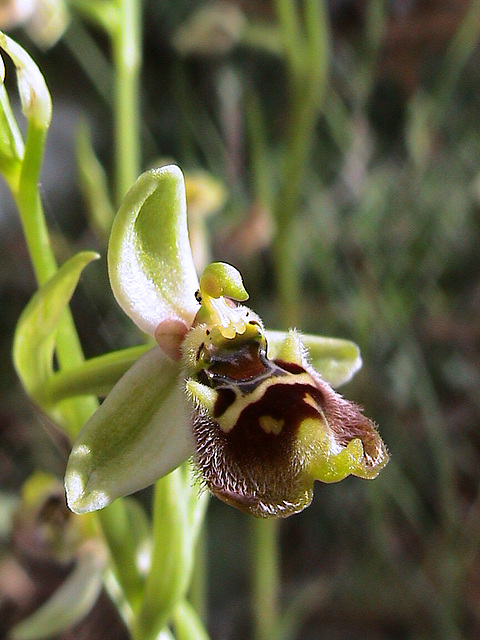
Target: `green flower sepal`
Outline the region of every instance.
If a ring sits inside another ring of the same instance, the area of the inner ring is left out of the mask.
[[[205,486],[217,497],[238,508],[259,517],[286,516],[304,509],[312,499],[314,481],[336,482],[351,474],[364,478],[375,478],[389,458],[375,425],[354,405],[332,389],[350,379],[362,364],[357,346],[345,340],[265,330],[261,319],[243,303],[248,297],[238,270],[222,262],[208,265],[198,282],[188,238],[184,180],[180,169],[173,165],[143,173],[127,195],[114,221],[108,252],[109,273],[113,292],[121,307],[142,330],[154,336],[159,346],[148,351],[125,373],[81,431],[71,453],[65,479],[68,504],[78,514],[102,508],[116,498],[149,485],[191,457]]]

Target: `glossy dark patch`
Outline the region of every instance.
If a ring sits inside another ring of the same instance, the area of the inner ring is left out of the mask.
[[[292,362],[288,362],[280,359],[275,359],[274,361],[277,366],[286,371],[293,374],[298,374],[305,373],[305,369],[300,365],[296,363]]]
[[[219,351],[212,360],[207,369],[217,376],[237,381],[242,381],[256,377],[266,372],[268,368],[268,361],[260,354],[259,344],[255,342],[248,342],[233,350]]]
[[[206,369],[201,370],[197,375],[197,379],[204,384],[217,389],[229,387],[238,389],[241,394],[247,395],[253,392],[264,380],[273,376],[284,376],[288,373],[280,368],[266,357],[265,351],[257,341],[251,341],[232,349],[218,350],[215,354],[210,356]],[[216,418],[222,413],[215,413]],[[224,410],[230,406],[226,405]]]

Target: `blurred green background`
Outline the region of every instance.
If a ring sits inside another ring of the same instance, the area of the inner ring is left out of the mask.
[[[471,640],[480,637],[480,433],[479,428],[480,294],[480,47],[480,2],[468,0],[329,0],[329,79],[310,136],[309,160],[296,176],[299,186],[298,209],[290,225],[295,273],[301,286],[295,304],[295,323],[304,331],[349,338],[360,344],[365,367],[342,391],[375,419],[392,455],[389,465],[372,484],[351,477],[337,485],[316,485],[314,502],[308,510],[281,523],[282,605],[295,611],[291,638],[338,640]],[[279,48],[273,5],[265,0],[208,4],[225,20],[204,38],[192,29],[192,15],[208,3],[200,1],[144,1],[144,66],[142,74],[142,161],[145,169],[160,158],[171,158],[187,172],[202,169],[218,180],[227,195],[222,208],[207,220],[203,250],[240,268],[254,308],[270,328],[281,328],[288,319],[276,286],[275,217],[271,204],[280,171],[278,161],[289,125],[290,85]],[[110,176],[113,159],[108,44],[98,31],[81,22],[72,8],[72,22],[56,45],[44,51],[19,24],[8,31],[26,47],[45,74],[55,106],[42,181],[46,211],[61,260],[80,248],[106,249],[100,233],[95,233],[75,164],[75,133],[81,121],[88,122],[96,152]],[[20,226],[4,184],[0,189],[0,537],[2,558],[10,557],[9,515],[23,481],[36,468],[61,473],[64,462],[20,388],[9,359],[16,320],[35,288]],[[207,523],[209,627],[213,640],[249,639],[249,518],[212,499]],[[88,270],[72,306],[88,356],[140,341],[111,298],[103,262]],[[14,606],[0,570],[0,617]]]

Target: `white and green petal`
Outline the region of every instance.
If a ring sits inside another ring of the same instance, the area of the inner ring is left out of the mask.
[[[110,280],[113,292],[118,302],[127,315],[145,332],[154,335],[159,325],[165,322],[171,328],[174,321],[177,329],[185,326],[184,333],[191,325],[199,306],[195,298],[195,293],[199,286],[188,237],[185,188],[183,174],[177,166],[170,165],[148,171],[139,177],[126,196],[113,223],[108,250],[108,263]]]
[[[86,423],[73,447],[66,471],[65,482],[68,506],[78,514],[102,508],[118,497],[132,493],[151,484],[177,467],[191,455],[194,448],[191,430],[191,410],[188,404],[180,375],[180,365],[155,347],[142,356],[118,382],[99,408]]]

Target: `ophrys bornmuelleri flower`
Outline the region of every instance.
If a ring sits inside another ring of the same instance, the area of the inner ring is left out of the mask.
[[[261,319],[243,303],[248,297],[237,269],[224,263],[209,264],[198,281],[188,240],[183,176],[178,167],[172,165],[144,173],[128,193],[115,219],[109,246],[109,274],[116,300],[139,327],[156,338],[158,344],[145,354],[124,375],[83,428],[73,448],[66,473],[67,498],[71,509],[80,513],[104,507],[115,498],[143,488],[191,457],[209,491],[229,504],[259,517],[286,516],[304,509],[312,499],[314,479],[333,483],[351,474],[364,478],[374,478],[389,459],[386,449],[373,423],[355,406],[332,389],[351,378],[361,364],[357,346],[345,340],[265,330]]]

